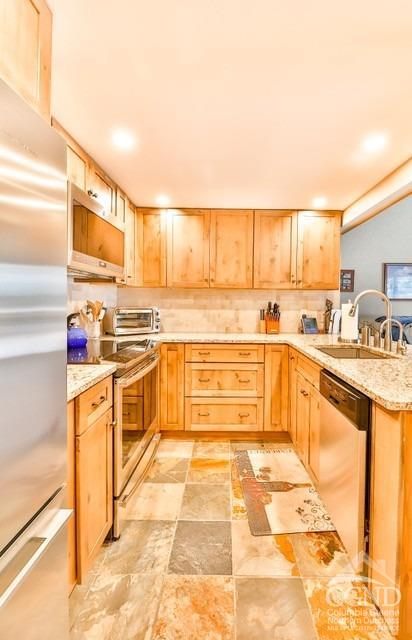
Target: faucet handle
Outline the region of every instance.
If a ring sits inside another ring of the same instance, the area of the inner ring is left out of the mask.
[[[406,341],[403,339],[399,339],[397,342],[396,349],[396,353],[402,355],[406,355],[407,351]]]

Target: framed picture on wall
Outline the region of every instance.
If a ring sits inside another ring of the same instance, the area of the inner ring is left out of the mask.
[[[352,269],[342,269],[340,273],[340,292],[354,292],[354,277],[355,271]]]
[[[384,291],[389,298],[395,300],[412,300],[412,263],[384,263]]]

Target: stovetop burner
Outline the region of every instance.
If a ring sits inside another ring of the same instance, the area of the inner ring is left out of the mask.
[[[116,364],[119,369],[125,370],[130,368],[136,364],[146,354],[155,349],[158,343],[151,339],[121,341],[115,338],[102,340],[96,339],[89,339],[85,348],[67,349],[67,364],[98,364],[109,363]]]

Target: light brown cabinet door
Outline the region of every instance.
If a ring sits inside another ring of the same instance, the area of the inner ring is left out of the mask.
[[[158,209],[146,209],[138,208],[136,218],[136,248],[137,274],[138,284],[145,287],[166,287],[166,211]]]
[[[128,202],[127,196],[121,191],[117,187],[116,194],[116,198],[115,217],[114,222],[118,228],[123,229],[125,228],[126,220],[126,214]]]
[[[264,427],[265,431],[287,431],[289,414],[288,409],[289,396],[288,389],[289,378],[288,373],[288,347],[284,345],[271,345],[265,347],[265,416]]]
[[[209,245],[210,223],[210,209],[180,209],[178,210],[168,210],[167,225],[167,286],[172,287],[188,287],[198,288],[209,287]]]
[[[0,0],[0,76],[34,108],[46,119],[50,121],[51,46],[52,30],[52,15],[45,0]]]
[[[211,210],[210,242],[210,287],[219,288],[251,288],[253,284],[252,266],[253,262],[253,210]]]
[[[308,465],[309,438],[310,404],[310,395],[311,385],[298,372],[296,375],[296,388],[297,392],[296,399],[296,440],[295,444],[297,452],[299,456],[305,465]]]
[[[82,435],[76,437],[76,489],[77,519],[77,545],[78,575],[80,583],[83,582],[90,567],[113,522],[113,489],[112,485],[113,467],[112,442],[112,410],[110,409],[93,423]]]
[[[297,287],[303,289],[339,289],[340,260],[340,237],[341,213],[332,211],[300,211],[298,217]]]
[[[115,215],[116,207],[116,185],[102,170],[91,162],[90,163],[89,168],[88,193],[98,201],[104,208],[108,216],[115,222],[116,217]]]
[[[132,286],[136,286],[136,263],[135,258],[136,254],[135,241],[136,234],[135,223],[135,208],[129,201],[126,206],[125,243],[125,259],[126,285]]]
[[[75,510],[76,493],[75,480],[75,406],[74,399],[67,404],[67,508]],[[68,584],[69,594],[72,591],[77,581],[76,554],[76,514],[74,513],[68,523],[68,532],[67,536],[68,546]]]
[[[161,345],[160,382],[160,421],[161,429],[166,430],[184,430],[184,369],[185,365],[184,360],[184,344],[175,344],[170,343]]]
[[[316,483],[319,479],[319,458],[320,436],[320,393],[316,388],[311,386],[310,389],[310,409],[309,432],[309,442],[308,463],[311,471],[314,477]]]
[[[296,369],[297,359],[297,355],[296,351],[290,348],[289,351],[289,433],[293,444],[296,444],[296,434],[297,412],[297,378],[296,380],[297,373]]]
[[[67,146],[67,179],[85,192],[87,188],[87,181],[88,163],[87,158],[69,146]]]
[[[284,210],[261,210],[255,211],[254,226],[254,288],[281,289],[291,289],[296,288],[297,231],[297,212]]]

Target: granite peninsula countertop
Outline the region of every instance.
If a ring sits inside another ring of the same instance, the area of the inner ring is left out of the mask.
[[[316,346],[339,344],[337,336],[325,335],[280,334],[276,335],[253,333],[217,333],[161,332],[157,334],[148,334],[140,335],[138,339],[149,338],[157,341],[168,342],[197,343],[250,343],[273,344],[286,344],[293,347],[312,360],[347,382],[381,405],[390,410],[399,410],[412,411],[412,351],[405,356],[396,356],[386,359],[362,360],[338,359],[327,355],[317,350]]]
[[[88,364],[82,365],[72,364],[67,366],[67,400],[68,402],[108,376],[114,373],[116,369],[115,365],[100,364],[94,365]]]

